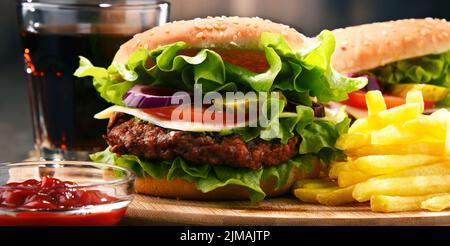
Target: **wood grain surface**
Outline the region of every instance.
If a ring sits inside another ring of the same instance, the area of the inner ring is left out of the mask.
[[[379,213],[371,212],[368,204],[355,204],[351,206],[344,206],[334,207],[301,203],[293,198],[282,198],[270,199],[257,203],[253,203],[246,201],[224,202],[210,202],[188,201],[160,198],[141,195],[136,195],[123,222],[124,225],[309,225],[315,225],[319,226],[328,225],[360,225],[364,226],[387,225],[450,225],[450,211],[438,212],[425,212]]]

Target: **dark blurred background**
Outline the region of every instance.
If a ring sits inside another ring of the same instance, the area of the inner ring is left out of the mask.
[[[450,19],[450,1],[446,0],[227,0],[171,0],[171,20],[192,19],[190,18],[222,15],[255,16],[266,18],[292,26],[308,36],[313,36],[317,34],[323,29],[329,29],[365,23],[405,18],[411,18],[434,17]],[[0,0],[0,162],[19,160],[26,158],[29,150],[33,149],[32,138],[32,132],[28,107],[27,85],[23,70],[22,53],[16,21],[16,0]]]

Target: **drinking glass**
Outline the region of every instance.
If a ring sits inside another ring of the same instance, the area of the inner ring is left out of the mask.
[[[167,22],[169,17],[169,3],[165,1],[125,0],[120,1],[94,0],[22,0],[17,2],[18,20],[23,46],[23,54],[28,82],[28,92],[33,125],[34,145],[41,159],[48,160],[87,160],[90,153],[98,151],[106,147],[102,135],[106,129],[107,121],[93,119],[93,115],[109,106],[97,93],[90,78],[77,78],[72,75],[78,66],[79,56],[87,57],[95,66],[108,67],[120,45],[131,38],[135,34]]]

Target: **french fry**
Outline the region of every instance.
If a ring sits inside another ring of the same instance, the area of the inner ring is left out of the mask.
[[[397,196],[375,195],[370,198],[371,210],[377,212],[395,212],[414,211],[421,210],[421,203],[431,197],[429,196],[409,196],[405,197]]]
[[[358,170],[345,170],[338,173],[338,186],[341,187],[346,187],[365,181],[373,177],[369,175]]]
[[[350,170],[348,163],[349,162],[334,162],[336,163],[332,163],[329,170],[329,177],[332,179],[337,179],[340,172],[346,170]]]
[[[405,143],[409,142],[412,137],[407,133],[403,132],[397,127],[393,125],[389,125],[379,130],[372,132],[371,137],[371,144],[376,145],[387,145],[394,144]],[[407,141],[403,140],[407,138]]]
[[[304,202],[313,203],[319,203],[317,199],[317,195],[321,193],[331,192],[339,188],[335,187],[329,187],[327,188],[310,189],[306,188],[299,188],[294,190],[294,195],[299,199]]]
[[[358,148],[345,150],[344,153],[348,156],[357,157],[371,155],[401,155],[414,154],[435,155],[437,156],[445,154],[445,148],[444,143],[409,143],[405,144],[383,145],[369,145]]]
[[[368,91],[365,96],[366,100],[366,104],[368,109],[368,115],[371,116],[377,115],[379,113],[387,109],[384,99],[383,95],[382,95],[381,91]]]
[[[450,194],[443,194],[445,195],[441,195],[435,196],[426,200],[422,202],[420,206],[422,209],[426,209],[432,211],[440,211],[450,208]]]
[[[376,155],[372,156],[364,156],[352,161],[350,164],[351,169],[359,170],[367,174],[372,176],[392,173],[401,170],[423,165],[425,165],[442,160],[444,157],[439,156],[423,155]]]
[[[418,90],[414,90],[416,91],[411,91],[407,93],[406,98],[406,104],[418,103],[420,106],[420,113],[423,113],[424,109],[424,102],[422,92]]]
[[[417,141],[438,142],[445,142],[446,124],[442,123],[443,122],[437,120],[430,116],[426,115],[421,115],[416,119],[405,122],[402,126],[402,130],[409,132],[410,135],[414,135],[418,138],[414,139]]]
[[[378,119],[382,121],[384,126],[391,125],[399,125],[407,121],[417,118],[423,111],[423,106],[420,105],[420,103],[409,103],[407,104],[401,105],[381,112],[377,115]]]
[[[349,133],[369,133],[373,131],[379,130],[386,127],[390,125],[399,126],[403,123],[407,121],[412,120],[418,117],[422,113],[421,109],[421,105],[418,103],[411,103],[395,107],[381,112],[376,115],[363,118],[356,120],[348,130]]]
[[[421,126],[424,128],[418,132],[416,129],[410,129],[403,126],[399,127],[399,126],[390,125],[382,129],[372,132],[371,137],[371,144],[376,145],[382,145],[405,144],[415,142],[443,143],[445,140],[443,136],[445,132],[435,132],[440,129],[429,129],[425,127],[432,127],[430,126]]]
[[[353,192],[353,196],[357,201],[362,202],[368,201],[372,195],[404,196],[418,196],[436,193],[443,193],[450,192],[450,175],[435,175],[431,176],[422,176],[381,179],[371,179],[362,183],[356,184]]]
[[[336,206],[354,202],[355,200],[352,195],[353,190],[355,186],[350,186],[348,187],[334,190],[334,191],[329,192],[319,193],[316,197],[319,203],[330,206]]]
[[[341,150],[359,148],[363,146],[368,145],[371,143],[371,139],[369,134],[361,133],[348,133],[340,136],[336,142],[335,147]]]
[[[420,166],[414,168],[403,170],[393,173],[385,175],[378,176],[373,179],[379,179],[398,178],[402,177],[423,176],[448,175],[450,175],[450,162],[446,161],[446,162],[437,163],[428,165]]]
[[[370,133],[372,130],[372,128],[378,128],[370,123],[373,123],[366,118],[359,118],[361,119],[356,119],[351,125],[348,130],[349,135],[350,134],[365,133]]]
[[[320,188],[325,188],[332,187],[336,186],[336,183],[332,182],[331,180],[313,179],[302,179],[304,180],[299,180],[294,183],[293,188],[294,190],[298,188],[307,188],[311,189]]]

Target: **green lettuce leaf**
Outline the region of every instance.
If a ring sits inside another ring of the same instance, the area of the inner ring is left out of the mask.
[[[266,195],[260,186],[260,181],[272,177],[277,179],[275,190],[281,187],[289,181],[292,168],[295,167],[300,169],[307,173],[312,172],[312,162],[315,157],[311,155],[299,156],[288,162],[277,166],[267,167],[255,170],[225,166],[215,166],[191,164],[179,157],[172,161],[152,161],[140,158],[133,155],[123,155],[119,156],[111,152],[108,148],[103,151],[91,155],[90,158],[94,161],[114,164],[131,169],[140,177],[147,175],[156,179],[166,178],[168,180],[175,178],[181,178],[191,182],[194,182],[199,190],[205,193],[230,184],[246,187],[249,192],[249,197],[251,201],[262,201]]]
[[[260,48],[264,53],[270,68],[261,73],[254,73],[241,67],[224,62],[219,54],[210,49],[202,49],[194,56],[179,55],[179,51],[189,48],[184,42],[175,42],[150,51],[142,48],[131,54],[126,64],[112,63],[108,69],[93,66],[86,58],[80,56],[80,66],[74,74],[79,77],[92,76],[95,87],[103,98],[107,101],[122,106],[122,97],[130,87],[136,84],[147,84],[151,85],[177,88],[183,90],[192,91],[195,84],[201,84],[204,93],[215,91],[245,91],[268,92],[281,89],[292,100],[310,106],[310,96],[315,97],[322,102],[346,100],[347,93],[361,89],[368,81],[364,78],[348,78],[337,73],[330,67],[330,59],[335,47],[335,40],[333,34],[329,31],[323,31],[317,38],[319,43],[317,47],[305,53],[291,49],[282,35],[273,33],[261,33]],[[147,68],[150,59],[154,65]]]
[[[432,84],[450,88],[450,51],[439,54],[433,54],[415,58],[398,61],[369,71],[377,77],[379,81],[385,84],[411,83],[426,84]]]

